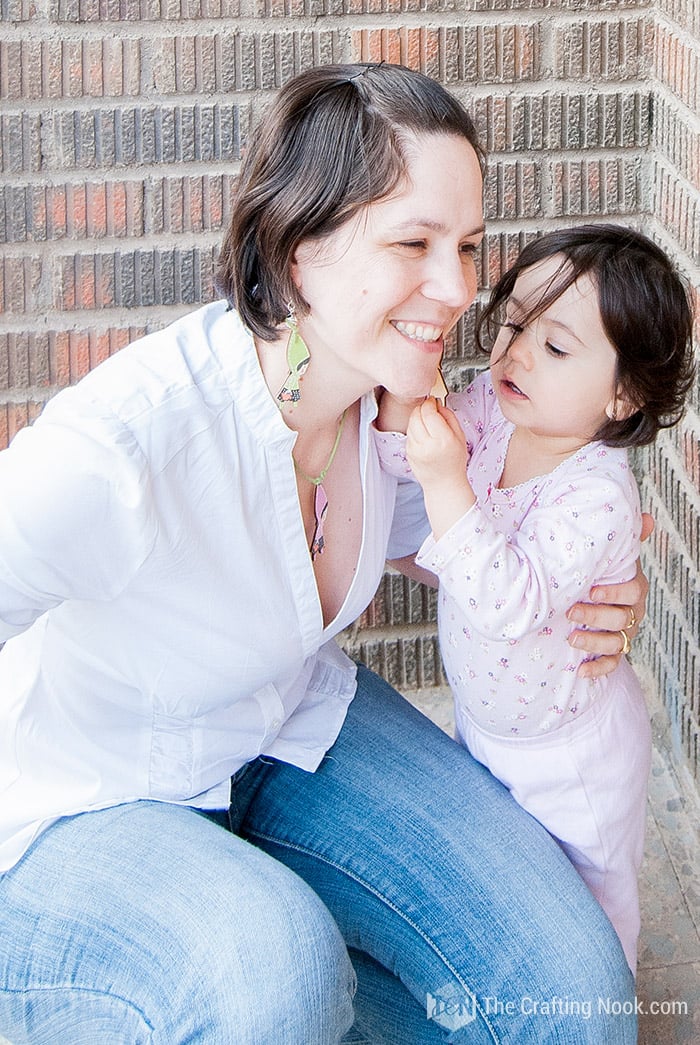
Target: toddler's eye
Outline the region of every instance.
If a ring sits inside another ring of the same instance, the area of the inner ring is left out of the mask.
[[[546,342],[546,346],[549,353],[556,358],[565,358],[567,355],[567,353],[553,345],[551,342]]]
[[[522,333],[524,327],[513,321],[507,320],[501,324],[503,328],[511,331],[515,335]]]

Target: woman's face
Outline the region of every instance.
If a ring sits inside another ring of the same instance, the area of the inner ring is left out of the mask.
[[[410,136],[406,147],[407,177],[392,195],[370,205],[322,241],[304,240],[296,251],[292,276],[311,311],[299,319],[299,331],[326,376],[358,394],[380,384],[400,396],[415,397],[427,394],[433,385],[445,337],[476,296],[475,254],[483,236],[482,179],[477,155],[466,139],[448,134]]]

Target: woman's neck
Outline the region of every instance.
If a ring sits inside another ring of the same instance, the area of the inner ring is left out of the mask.
[[[287,385],[289,372],[287,356],[288,331],[286,327],[276,342],[265,342],[255,337],[255,343],[263,376],[271,395],[278,404],[282,417],[289,428],[300,433],[317,433],[336,428],[343,414],[367,392],[371,390],[371,384],[348,380],[348,375],[339,375],[336,363],[323,358],[321,353],[312,354],[308,367],[299,380],[299,397],[297,401],[290,398],[279,399],[280,391]]]

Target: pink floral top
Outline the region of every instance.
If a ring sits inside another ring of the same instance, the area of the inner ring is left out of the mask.
[[[503,736],[532,736],[555,729],[580,715],[617,673],[596,681],[578,678],[576,672],[586,654],[573,650],[565,641],[573,627],[564,614],[575,601],[586,600],[592,584],[620,582],[632,578],[639,549],[641,515],[638,491],[625,451],[595,442],[587,445],[552,471],[513,488],[498,488],[513,427],[501,414],[488,373],[481,374],[465,392],[451,395],[447,403],[458,417],[472,450],[467,472],[478,501],[438,542],[430,534],[421,547],[415,560],[439,578],[439,632],[444,665],[455,697],[458,719],[464,713],[485,730]],[[390,432],[380,441],[382,464],[393,474],[410,475],[402,437]]]

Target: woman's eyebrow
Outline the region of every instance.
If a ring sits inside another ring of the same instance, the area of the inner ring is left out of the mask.
[[[443,223],[431,219],[415,217],[399,223],[393,226],[397,231],[403,230],[409,228],[421,227],[437,232],[446,232],[451,227]],[[483,224],[464,234],[466,238],[473,237],[485,233],[485,225]]]

